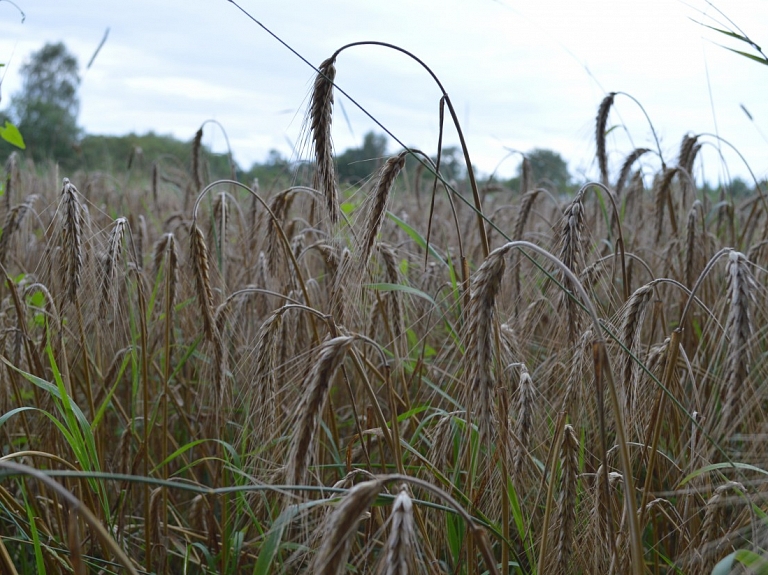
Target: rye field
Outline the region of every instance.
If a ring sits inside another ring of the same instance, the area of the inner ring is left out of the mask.
[[[0,570],[4,573],[416,574],[767,573],[768,505],[766,290],[768,255],[768,190],[754,181],[751,195],[711,194],[694,177],[704,136],[685,136],[675,157],[663,157],[657,148],[611,149],[609,137],[616,105],[636,105],[610,93],[595,111],[596,178],[571,195],[534,180],[524,159],[517,190],[472,177],[447,182],[429,154],[407,149],[388,158],[358,187],[338,183],[332,139],[335,57],[320,65],[307,112],[309,156],[286,189],[233,179],[210,181],[197,136],[186,160],[133,166],[121,173],[64,173],[10,156],[0,205]],[[446,125],[460,130],[448,96],[443,97]]]

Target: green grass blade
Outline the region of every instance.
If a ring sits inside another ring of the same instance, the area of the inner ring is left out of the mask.
[[[36,565],[37,574],[45,575],[46,572],[45,565],[42,554],[42,548],[38,530],[36,526],[36,516],[28,500],[26,489],[22,482],[22,489],[21,490],[30,526],[30,532],[33,543]]]
[[[386,216],[393,221],[419,246],[424,249],[428,249],[430,254],[448,268],[448,264],[446,261],[435,249],[431,243],[427,247],[427,243],[424,237],[412,227],[404,221],[392,213],[388,211]]]

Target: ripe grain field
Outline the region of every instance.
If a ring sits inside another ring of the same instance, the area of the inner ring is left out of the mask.
[[[467,181],[423,186],[420,174],[441,171],[416,149],[395,154],[361,187],[340,186],[335,171],[331,130],[337,53],[319,66],[307,115],[312,158],[287,190],[261,190],[256,182],[208,181],[197,134],[188,170],[168,162],[115,174],[60,172],[9,159],[2,205],[0,312],[0,564],[4,573],[374,573],[378,574],[727,573],[736,568],[765,572],[766,518],[766,265],[768,258],[768,203],[759,184],[754,198],[714,200],[696,187],[692,174],[706,136],[686,136],[675,159],[646,148],[606,150],[614,106],[636,104],[613,93],[600,104],[595,125],[598,177],[569,198],[534,182],[524,161],[520,190]],[[618,170],[609,169],[608,155],[627,158]],[[446,118],[456,120],[449,98],[443,96]],[[415,170],[405,169],[411,156],[424,163]]]

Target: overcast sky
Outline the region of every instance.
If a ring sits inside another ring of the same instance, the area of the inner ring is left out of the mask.
[[[240,0],[241,6],[316,66],[348,41],[377,40],[393,43],[414,53],[435,71],[455,104],[474,163],[486,174],[498,168],[500,176],[513,176],[520,160],[507,150],[554,149],[568,159],[572,172],[595,177],[594,117],[605,92],[618,91],[629,93],[643,105],[657,132],[666,160],[673,160],[684,133],[717,133],[739,149],[758,177],[768,177],[768,68],[722,49],[716,42],[746,48],[691,21],[726,21],[702,0],[539,0],[535,2],[519,0]],[[85,67],[108,26],[109,38],[90,69],[82,73],[80,124],[89,134],[116,134],[154,132],[190,139],[205,120],[214,118],[225,127],[236,159],[245,169],[274,149],[291,158],[307,158],[305,112],[314,71],[226,0],[14,0],[26,14],[25,23],[10,2],[0,0],[0,62],[6,63],[0,109],[20,87],[19,69],[29,54],[47,42],[63,41]],[[342,53],[337,62],[337,83],[404,143],[434,154],[438,135],[439,90],[424,70],[401,54],[378,47],[358,47]],[[631,98],[618,97],[609,122],[626,127],[612,131],[609,143],[616,163],[635,146],[655,147],[647,121]],[[719,0],[716,5],[758,43],[768,44],[768,0]],[[376,126],[349,101],[337,95],[333,133],[337,152],[361,143],[364,134]],[[706,137],[703,168],[708,179],[726,178],[715,139]],[[722,150],[731,174],[745,176],[748,172],[726,145]],[[204,141],[218,152],[225,149],[223,135],[209,124]],[[457,143],[455,131],[448,129],[446,143]]]

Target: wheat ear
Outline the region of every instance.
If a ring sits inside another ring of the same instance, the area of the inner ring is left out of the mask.
[[[654,206],[656,226],[655,240],[657,244],[660,240],[664,228],[663,223],[665,210],[669,201],[668,195],[670,191],[672,180],[679,170],[679,168],[665,168],[660,177],[654,181]],[[674,214],[670,214],[670,221],[674,220]]]
[[[302,387],[305,391],[297,410],[298,416],[298,422],[290,444],[286,477],[289,485],[303,485],[306,479],[306,474],[312,457],[314,440],[323,411],[327,403],[329,391],[335,371],[341,363],[347,350],[352,343],[353,338],[349,336],[340,336],[329,340],[320,345],[316,361],[314,365],[305,378]]]
[[[331,135],[332,113],[334,100],[333,93],[333,84],[336,74],[335,55],[320,64],[315,81],[310,103],[310,124],[314,146],[316,164],[315,179],[315,188],[322,192],[325,197],[330,219],[334,225],[339,221],[339,208],[332,140]]]
[[[697,144],[698,136],[689,136],[687,133],[682,140],[678,160],[678,166],[685,170],[689,174],[692,172],[693,166],[696,156],[701,148],[701,144]]]
[[[404,166],[407,152],[403,151],[399,154],[388,159],[381,171],[377,185],[373,195],[373,200],[366,216],[364,238],[363,238],[360,262],[363,270],[367,264],[376,239],[384,220],[390,191],[397,176]]]
[[[701,573],[710,573],[712,566],[712,559],[716,558],[716,555],[720,547],[720,543],[718,540],[718,527],[717,522],[719,518],[725,492],[729,490],[736,490],[742,493],[746,491],[744,485],[738,482],[733,481],[729,481],[718,487],[713,495],[707,502],[705,506],[705,514],[700,533],[698,552],[702,566]]]
[[[532,428],[534,397],[534,388],[532,379],[525,365],[522,365],[520,377],[517,392],[517,419],[515,423],[515,434],[524,448],[515,451],[513,461],[514,473],[517,478],[521,479],[523,465],[526,460],[526,455],[525,450],[528,450]]]
[[[63,213],[62,232],[62,244],[64,256],[66,296],[71,302],[75,302],[81,282],[83,263],[82,240],[82,208],[77,197],[78,191],[68,178],[64,178],[62,192]]]
[[[203,233],[194,219],[190,229],[190,238],[191,242],[190,251],[192,264],[194,268],[195,284],[198,302],[202,310],[204,334],[212,342],[215,338],[216,328],[214,318],[214,312],[213,295],[210,278],[210,269],[208,251]]]
[[[578,193],[565,210],[562,221],[560,239],[561,246],[560,253],[560,260],[577,276],[583,264],[582,233],[584,229],[584,210],[582,200],[582,193]],[[567,310],[568,318],[569,341],[573,343],[580,332],[580,318],[577,306],[567,292],[563,291],[561,297],[561,302]],[[562,284],[568,291],[573,291],[573,286],[565,274],[561,273]]]
[[[687,218],[686,233],[686,254],[684,275],[687,288],[692,288],[697,276],[693,275],[696,273],[696,253],[699,242],[697,242],[696,225],[697,214],[703,210],[700,200],[696,200],[693,204],[690,210]]]
[[[99,310],[101,317],[104,317],[109,306],[114,303],[114,292],[113,288],[117,271],[121,257],[123,241],[128,222],[126,218],[122,217],[116,220],[114,224],[107,243],[107,250],[104,261],[101,286],[101,298]]]
[[[596,124],[596,138],[597,156],[600,173],[601,181],[604,185],[608,185],[607,155],[606,152],[606,131],[608,116],[616,94],[615,92],[611,92],[603,99],[599,107]]]
[[[640,414],[637,410],[637,376],[638,370],[635,358],[639,356],[639,341],[643,323],[647,310],[647,305],[653,293],[653,283],[649,283],[637,289],[630,297],[624,310],[620,329],[623,345],[626,349],[623,363],[624,387],[627,397],[626,405],[630,412]]]
[[[403,485],[395,500],[392,510],[390,533],[387,543],[384,570],[384,575],[408,575],[410,571],[409,566],[411,562],[415,537],[413,510],[413,503],[409,495],[407,486]]]
[[[353,537],[357,532],[357,527],[363,515],[373,503],[383,487],[382,480],[376,479],[359,483],[346,493],[328,519],[323,540],[314,558],[312,572],[316,575],[337,575],[344,572]]]
[[[752,331],[750,312],[750,302],[754,302],[754,291],[757,285],[749,269],[749,264],[744,255],[733,250],[729,255],[728,268],[728,286],[730,307],[726,322],[725,329],[729,337],[729,343],[725,367],[726,379],[726,396],[721,419],[724,433],[728,433],[739,410],[739,399],[744,391],[750,371],[750,363],[749,342]]]
[[[520,186],[519,191],[521,195],[533,191],[533,172],[530,160],[527,156],[523,155],[523,157],[520,168]]]
[[[541,190],[537,189],[528,191],[523,195],[513,230],[513,240],[523,240],[526,223],[530,214],[535,200]],[[515,252],[512,257],[512,266],[516,300],[515,311],[516,315],[519,313],[517,302],[521,300],[520,266],[520,256],[519,252]],[[524,160],[523,166],[526,166]]]
[[[280,331],[282,313],[276,312],[270,315],[262,325],[258,335],[256,349],[256,370],[252,403],[250,411],[254,416],[253,432],[257,435],[255,439],[260,442],[270,437],[275,429],[276,417],[278,404],[275,400],[276,390],[276,373],[275,366],[277,335]]]
[[[201,126],[198,131],[197,131],[193,140],[192,157],[192,175],[195,188],[195,193],[198,193],[202,188],[201,165],[200,159],[201,149],[201,145],[203,134],[203,127]]]
[[[629,154],[622,165],[615,188],[617,198],[620,197],[629,177],[633,165],[641,156],[650,150],[646,148],[636,148]]]
[[[557,551],[557,561],[560,573],[569,573],[569,564],[572,551],[573,537],[576,515],[576,501],[578,474],[579,443],[575,432],[571,424],[565,424],[561,449],[561,483],[560,498],[558,502],[559,532]]]
[[[500,288],[505,268],[505,257],[510,248],[506,244],[491,252],[475,274],[470,287],[470,299],[467,308],[467,322],[466,327],[468,335],[465,360],[467,367],[467,405],[474,406],[477,414],[481,440],[490,442],[493,426],[493,402],[495,391],[495,383],[492,377],[494,313],[495,300]]]
[[[6,215],[5,223],[2,228],[2,234],[0,237],[0,263],[7,266],[6,262],[11,240],[15,232],[19,230],[27,214],[32,208],[38,196],[34,194],[26,198],[23,203],[13,207]]]

